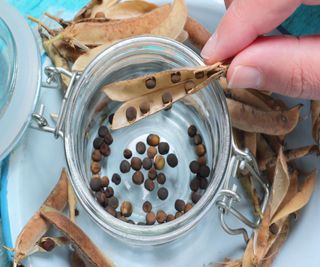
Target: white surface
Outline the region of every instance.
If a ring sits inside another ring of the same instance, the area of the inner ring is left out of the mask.
[[[182,239],[169,244],[153,247],[136,247],[128,246],[114,239],[99,229],[81,209],[77,222],[96,243],[119,267],[158,266],[172,266],[197,267],[206,266],[211,262],[221,261],[226,257],[235,258],[241,256],[243,247],[242,236],[230,236],[224,233],[218,222],[217,213],[214,206],[203,221],[190,233]],[[56,140],[50,135],[32,130],[28,130],[20,145],[11,155],[8,175],[7,196],[11,232],[13,243],[25,223],[39,207],[57,180],[61,169],[65,164],[62,140]],[[320,220],[320,211],[319,198],[320,188],[318,182],[316,191],[311,202],[302,214],[291,233],[288,241],[283,248],[274,265],[278,267],[299,267],[303,266],[314,267],[320,266],[320,253],[318,253],[320,230],[316,223]],[[190,13],[212,30],[224,11],[222,1],[209,1],[194,1],[190,6]],[[26,266],[39,267],[43,266],[50,267],[64,267],[69,266],[67,252],[63,249],[57,249],[54,253],[46,254],[36,254],[28,259]],[[294,147],[311,143],[310,122],[307,105],[304,109],[302,117],[306,118],[290,138],[288,147]],[[51,89],[42,89],[40,101],[45,103],[48,107],[46,113],[56,112],[61,96],[58,91]],[[298,163],[306,169],[314,168],[317,162],[313,156]],[[289,100],[292,104],[299,101]]]

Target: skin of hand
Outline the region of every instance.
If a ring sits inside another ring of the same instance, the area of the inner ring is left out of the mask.
[[[313,99],[320,99],[320,36],[306,36],[302,37],[284,36],[260,37],[262,35],[271,31],[279,25],[295,11],[301,4],[314,5],[320,4],[320,0],[233,0],[226,0],[226,4],[230,5],[212,37],[208,41],[201,53],[206,63],[210,64],[233,57],[227,75],[228,87],[233,88],[252,88],[264,90],[268,90],[293,97]]]

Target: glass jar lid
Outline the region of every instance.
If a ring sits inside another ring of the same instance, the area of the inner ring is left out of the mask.
[[[28,126],[37,100],[40,84],[40,59],[37,44],[34,36],[25,19],[11,6],[4,1],[0,0],[1,4],[0,17],[0,110],[0,160],[7,156],[21,138]]]

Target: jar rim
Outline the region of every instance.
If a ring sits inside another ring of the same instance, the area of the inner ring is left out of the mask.
[[[228,164],[231,152],[231,130],[228,112],[223,90],[218,90],[217,92],[221,106],[221,111],[224,129],[223,140],[220,140],[221,148],[223,152],[219,158],[219,172],[221,178],[215,186],[211,182],[205,193],[193,209],[176,220],[164,224],[154,225],[150,227],[128,224],[104,212],[106,220],[97,214],[103,209],[98,205],[81,177],[77,164],[74,160],[76,155],[75,150],[75,138],[73,138],[73,133],[72,120],[76,119],[73,112],[79,93],[94,70],[100,67],[99,62],[106,57],[111,57],[117,54],[119,49],[139,44],[141,45],[156,44],[160,46],[169,46],[187,54],[199,65],[204,65],[202,59],[192,50],[186,46],[176,41],[163,37],[145,36],[126,39],[115,44],[105,50],[101,53],[87,66],[70,94],[67,105],[66,119],[65,124],[65,152],[71,178],[71,182],[80,201],[86,211],[102,228],[107,230],[113,236],[140,244],[161,244],[173,240],[190,229],[204,216],[212,205],[222,184]],[[220,86],[217,82],[214,86]]]

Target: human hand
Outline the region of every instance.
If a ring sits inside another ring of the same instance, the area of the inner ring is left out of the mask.
[[[279,25],[294,12],[301,3],[312,5],[320,4],[320,0],[234,0],[223,17],[215,33],[209,40],[203,49],[201,54],[207,64],[211,64],[234,56],[227,74],[228,86],[231,88],[252,88],[272,91],[286,95],[303,98],[320,99],[320,36],[308,36],[300,38],[289,36],[258,37],[258,36],[269,32]]]

